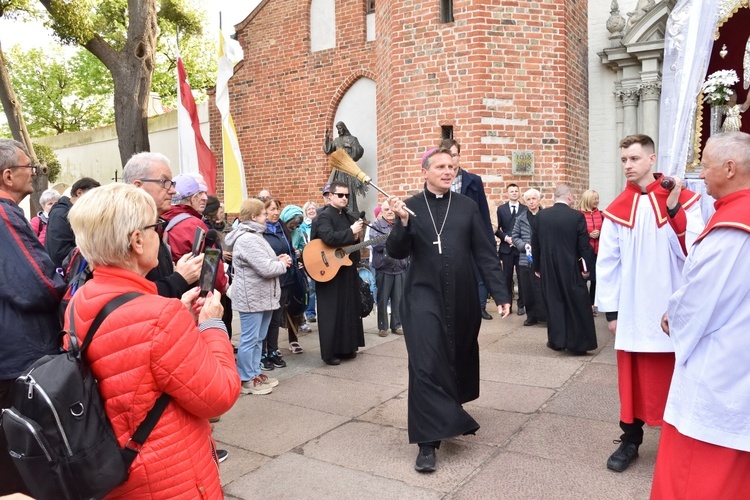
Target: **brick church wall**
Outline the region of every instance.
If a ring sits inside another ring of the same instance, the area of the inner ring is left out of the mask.
[[[322,147],[324,130],[331,127],[338,102],[352,83],[364,75],[377,83],[378,185],[396,195],[410,194],[423,186],[418,162],[423,152],[439,143],[442,126],[453,126],[454,136],[462,145],[461,167],[483,176],[491,208],[502,202],[505,185],[510,182],[540,189],[548,204],[555,184],[566,181],[580,191],[588,186],[587,1],[454,0],[454,23],[439,23],[439,1],[385,0],[376,2],[376,41],[365,42],[365,1],[337,1],[337,48],[309,53],[309,2],[265,0],[237,29],[245,55],[229,85],[232,110],[245,163],[248,189],[252,196],[265,187],[286,202],[300,204],[309,199],[320,200],[320,188],[329,173]],[[536,158],[534,176],[513,177],[511,159],[514,150],[531,150]],[[220,118],[212,105],[211,140],[220,163]]]

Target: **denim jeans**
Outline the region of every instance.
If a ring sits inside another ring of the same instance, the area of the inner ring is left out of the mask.
[[[241,334],[237,355],[237,363],[238,371],[241,381],[249,381],[260,374],[260,364],[262,345],[264,339],[266,335],[273,311],[251,312],[250,313],[240,312]]]
[[[315,285],[315,281],[308,277],[309,292],[308,297],[308,306],[305,312],[306,319],[316,316],[316,300]]]

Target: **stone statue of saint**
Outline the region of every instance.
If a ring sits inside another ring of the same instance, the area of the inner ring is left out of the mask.
[[[357,138],[351,134],[342,120],[335,124],[339,136],[333,139],[331,131],[326,130],[325,135],[325,141],[323,147],[325,154],[329,155],[338,149],[343,149],[355,162],[362,158],[364,151]],[[354,216],[358,216],[359,212],[357,202],[357,194],[361,195],[365,195],[367,191],[367,186],[357,179],[347,174],[333,169],[329,178],[329,182],[338,181],[346,183],[351,194],[348,203],[349,212]]]
[[[743,104],[737,104],[737,96],[736,92],[730,96],[729,101],[724,107],[725,118],[722,125],[722,132],[740,131],[742,127],[741,116],[750,106],[750,92],[747,98]]]

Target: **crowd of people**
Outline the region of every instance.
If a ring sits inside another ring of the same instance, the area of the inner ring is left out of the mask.
[[[123,168],[123,182],[105,185],[86,177],[74,182],[68,197],[47,189],[40,198],[42,210],[28,222],[18,204],[33,191],[32,180],[37,173],[21,143],[0,138],[0,203],[3,247],[2,272],[9,286],[0,297],[0,316],[6,332],[0,359],[0,408],[11,405],[13,381],[37,358],[60,351],[57,333],[64,326],[82,339],[99,311],[111,298],[134,291],[140,296],[116,309],[99,329],[86,354],[117,438],[122,447],[163,392],[172,400],[130,469],[129,479],[111,493],[112,498],[140,495],[188,498],[199,487],[209,498],[221,494],[217,464],[228,456],[212,441],[210,424],[231,408],[240,394],[267,395],[280,383],[267,372],[288,366],[279,346],[279,329],[286,328],[289,354],[303,354],[302,335],[317,323],[321,360],[332,367],[353,359],[365,344],[360,249],[369,247],[377,307],[378,335],[404,335],[409,364],[408,437],[418,448],[415,470],[428,473],[437,469],[436,452],[443,440],[477,432],[480,426],[462,405],[479,397],[479,331],[491,296],[502,319],[515,309],[525,326],[546,325],[548,348],[580,357],[598,348],[594,318],[602,312],[615,339],[622,436],[605,466],[621,473],[637,458],[644,425],[663,427],[653,488],[655,498],[683,498],[686,491],[727,498],[749,493],[750,457],[747,367],[750,344],[740,332],[750,307],[743,252],[750,242],[750,135],[736,131],[712,136],[704,150],[702,176],[718,212],[705,224],[700,214],[699,195],[683,188],[679,179],[669,188],[655,171],[655,144],[647,135],[630,135],[619,143],[626,189],[600,212],[598,192],[585,190],[578,203],[570,185],[556,185],[551,206],[542,208],[542,192],[507,184],[507,202],[497,204],[497,229],[493,232],[482,178],[460,167],[461,145],[451,138],[423,154],[421,164],[424,188],[407,199],[391,197],[381,202],[371,223],[349,210],[350,184],[337,180],[323,186],[323,203],[286,204],[266,190],[242,203],[237,219],[229,225],[220,199],[210,195],[201,175],[173,175],[168,158],[158,153],[136,153]],[[70,299],[63,326],[57,308],[68,287],[69,263],[80,252],[94,274]],[[345,249],[351,262],[324,279],[311,270],[319,250]],[[0,493],[26,490],[6,453],[0,453]],[[211,291],[201,292],[199,282],[207,249],[219,251],[220,261]],[[240,332],[232,347],[232,311],[239,316]],[[196,233],[206,238],[196,249]]]

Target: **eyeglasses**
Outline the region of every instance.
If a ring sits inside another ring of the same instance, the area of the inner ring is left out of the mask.
[[[15,165],[8,168],[30,168],[32,173],[32,175],[37,175],[38,172],[40,167],[36,165]]]
[[[172,188],[176,184],[173,180],[167,179],[138,179],[142,182],[149,182],[160,183],[163,189],[168,190]]]
[[[143,230],[151,229],[152,228],[156,231],[158,235],[162,235],[167,225],[167,221],[163,219],[159,219],[155,224],[148,225],[144,227],[143,226]]]
[[[349,193],[331,193],[334,195],[338,197],[339,198],[347,198],[349,197]]]

